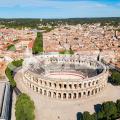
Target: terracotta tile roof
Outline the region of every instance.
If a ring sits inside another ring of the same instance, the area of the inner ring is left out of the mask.
[[[28,48],[32,48],[34,43],[34,41],[30,41],[28,45]]]

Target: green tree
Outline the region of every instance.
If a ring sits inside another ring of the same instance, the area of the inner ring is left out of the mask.
[[[35,118],[34,111],[35,109],[33,101],[31,100],[29,96],[23,93],[24,94],[19,95],[16,102],[15,109],[16,120],[34,120]]]
[[[110,101],[103,103],[101,109],[101,110],[104,114],[104,117],[107,119],[105,120],[109,120],[112,116],[116,116],[117,114],[117,108],[114,102]]]
[[[104,113],[100,111],[97,113],[97,118],[98,120],[102,120],[104,117]]]
[[[118,114],[119,112],[119,117],[120,115],[120,99],[119,100],[118,99],[116,103]]]
[[[9,45],[7,48],[7,50],[12,51],[16,51],[15,45]]]
[[[120,85],[120,73],[116,71],[112,71],[112,74],[109,80],[112,84],[116,85]]]
[[[91,116],[89,112],[85,111],[82,115],[81,120],[94,120],[94,117],[92,115]]]

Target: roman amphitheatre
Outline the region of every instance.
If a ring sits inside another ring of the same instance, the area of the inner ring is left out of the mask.
[[[100,92],[106,87],[108,75],[108,71],[105,65],[98,61],[89,60],[77,58],[74,57],[76,56],[67,56],[61,55],[57,56],[45,55],[41,55],[31,58],[30,62],[27,61],[29,60],[24,61],[24,66],[25,70],[24,75],[24,81],[27,86],[35,92],[37,92],[42,95],[52,98],[64,100],[64,99],[68,100],[73,99],[80,99],[89,97],[99,93]]]

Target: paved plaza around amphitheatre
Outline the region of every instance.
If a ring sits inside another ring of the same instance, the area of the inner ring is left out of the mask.
[[[22,78],[23,74],[21,69],[15,76],[15,79],[17,83],[19,89],[23,92],[28,94],[34,102],[35,104],[35,112],[36,120],[77,120],[77,113],[80,112],[89,111],[90,113],[94,113],[94,105],[104,103],[102,102],[109,101],[115,101],[120,98],[120,93],[119,95],[120,87],[113,86],[110,84],[107,85],[106,88],[104,88],[103,92],[100,93],[96,95],[86,99],[72,100],[67,100],[69,101],[63,100],[57,100],[52,98],[44,97],[46,96],[41,96],[40,94],[33,91],[26,86],[23,81]]]

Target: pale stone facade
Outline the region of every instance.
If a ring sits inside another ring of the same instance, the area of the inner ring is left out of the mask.
[[[108,71],[106,67],[101,63],[97,61],[87,60],[82,60],[78,59],[76,60],[69,58],[71,59],[63,59],[63,55],[61,58],[60,56],[53,59],[54,58],[48,55],[46,56],[40,56],[37,58],[44,59],[44,57],[47,65],[52,63],[52,62],[56,63],[73,64],[88,66],[89,69],[94,69],[96,70],[100,68],[103,70],[98,74],[91,77],[85,76],[80,72],[67,70],[69,71],[63,70],[67,77],[68,72],[69,74],[70,72],[72,76],[73,74],[73,78],[68,79],[62,78],[52,78],[45,76],[45,74],[52,73],[56,74],[54,73],[58,70],[56,66],[56,71],[52,69],[52,70],[48,68],[44,75],[41,72],[40,74],[36,73],[29,68],[25,70],[24,75],[24,80],[25,84],[36,92],[40,93],[39,94],[47,96],[51,98],[62,99],[62,100],[67,99],[80,99],[89,97],[97,94],[103,90],[107,84],[108,75]],[[75,78],[74,75],[77,75],[81,77],[79,78]],[[61,72],[60,69],[59,72]],[[41,65],[42,67],[42,62]]]

